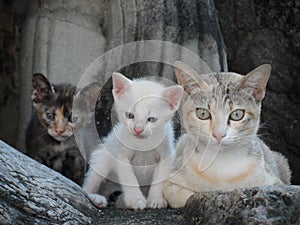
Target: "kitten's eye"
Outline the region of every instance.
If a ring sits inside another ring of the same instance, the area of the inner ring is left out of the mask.
[[[153,123],[157,121],[159,119],[155,117],[149,117],[148,120],[148,122],[153,122]]]
[[[207,120],[211,118],[211,115],[209,111],[203,108],[197,108],[196,110],[196,114],[199,119],[203,120]]]
[[[128,119],[133,119],[134,118],[134,114],[129,112],[126,112],[125,115]]]
[[[46,113],[46,115],[47,119],[52,120],[54,120],[54,114],[52,113]]]
[[[233,120],[234,121],[241,121],[239,120],[243,119],[245,112],[245,110],[239,109],[238,109],[234,111],[230,114],[229,119]]]
[[[74,123],[78,121],[78,117],[74,116],[73,116],[71,120],[72,123]]]

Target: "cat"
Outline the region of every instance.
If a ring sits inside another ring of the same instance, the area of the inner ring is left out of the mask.
[[[89,111],[91,111],[90,103],[94,101],[97,95],[100,91],[100,86],[93,83],[80,90],[80,92],[76,92],[76,87],[69,84],[52,85],[44,75],[38,73],[33,75],[32,82],[33,88],[32,95],[32,99],[34,110],[32,117],[26,129],[26,141],[27,155],[39,162],[59,172],[80,185],[82,184],[85,171],[85,161],[79,150],[74,137],[75,128],[82,127],[89,122],[87,118],[91,119]],[[73,98],[77,98],[77,108],[78,115],[72,116]]]
[[[271,66],[267,64],[259,66],[245,76],[239,74],[227,72],[206,74],[198,74],[185,63],[178,61],[175,64],[175,71],[178,82],[182,85],[186,93],[183,105],[183,120],[186,131],[180,138],[176,147],[176,153],[173,174],[165,184],[163,193],[170,206],[174,208],[183,207],[190,196],[197,192],[204,192],[217,190],[230,191],[236,188],[243,188],[264,185],[290,184],[291,172],[286,158],[282,155],[269,149],[257,134],[261,109],[261,103],[264,97],[266,86],[270,76]]]
[[[174,137],[171,119],[179,106],[183,95],[183,88],[179,85],[174,85],[169,87],[165,87],[157,82],[143,79],[131,80],[119,73],[114,73],[112,77],[113,79],[113,94],[118,123],[114,125],[112,130],[99,146],[92,154],[90,162],[90,168],[85,178],[83,186],[83,190],[88,193],[91,200],[98,207],[107,207],[107,196],[104,198],[102,187],[106,177],[120,184],[122,193],[115,204],[116,208],[142,209],[147,208],[162,208],[168,205],[162,194],[163,181],[167,179],[170,173],[174,154]],[[116,179],[112,178],[116,175]]]

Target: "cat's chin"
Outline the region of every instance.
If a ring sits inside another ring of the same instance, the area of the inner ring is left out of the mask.
[[[205,146],[215,146],[213,147],[218,146],[223,148],[227,147],[231,147],[233,144],[229,142],[225,141],[221,142],[221,143],[217,141],[213,140],[203,140],[199,139],[199,142],[203,144]]]
[[[60,142],[67,140],[70,136],[51,136],[51,137]]]
[[[142,139],[147,139],[152,136],[150,135],[148,135],[144,133],[137,135],[134,131],[130,130],[129,131],[131,134],[132,135],[138,139],[144,140]]]
[[[150,136],[140,135],[133,135],[137,138],[143,140],[144,139],[148,139],[149,137]]]

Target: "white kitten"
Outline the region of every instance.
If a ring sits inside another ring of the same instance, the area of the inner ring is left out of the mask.
[[[173,159],[174,141],[172,124],[170,120],[175,112],[178,108],[183,94],[183,87],[176,85],[169,87],[165,87],[156,82],[144,80],[144,79],[131,81],[119,73],[113,73],[113,94],[115,102],[115,106],[119,121],[103,142],[94,152],[91,157],[90,168],[86,176],[84,183],[83,188],[89,195],[94,204],[99,207],[104,207],[108,204],[105,197],[97,194],[100,186],[110,174],[115,174],[117,178],[117,182],[121,185],[123,194],[116,207],[132,208],[130,209],[159,208],[166,207],[167,203],[163,196],[162,192],[163,182],[169,177]],[[148,187],[144,192],[144,186]]]

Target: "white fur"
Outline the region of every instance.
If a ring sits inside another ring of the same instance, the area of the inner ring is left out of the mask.
[[[97,193],[99,187],[112,172],[116,173],[117,177],[117,182],[121,185],[123,193],[123,200],[126,208],[138,209],[151,208],[159,208],[166,207],[167,203],[162,194],[163,182],[169,177],[171,170],[171,165],[173,161],[174,141],[172,124],[170,120],[179,106],[183,92],[182,88],[178,85],[166,88],[159,84],[151,81],[142,80],[132,81],[119,74],[114,74],[113,78],[114,86],[113,93],[115,101],[115,105],[119,121],[110,133],[98,147],[91,156],[90,167],[84,182],[83,188],[88,194]],[[144,195],[139,186],[151,185],[147,196]],[[102,204],[99,203],[100,196],[94,204],[101,207],[106,205],[104,199]],[[125,112],[130,112],[134,114],[134,119],[127,118]],[[147,120],[150,117],[154,117],[158,120],[152,123]],[[140,134],[135,134],[136,127],[144,131]],[[95,198],[95,195],[93,195],[92,202]]]

